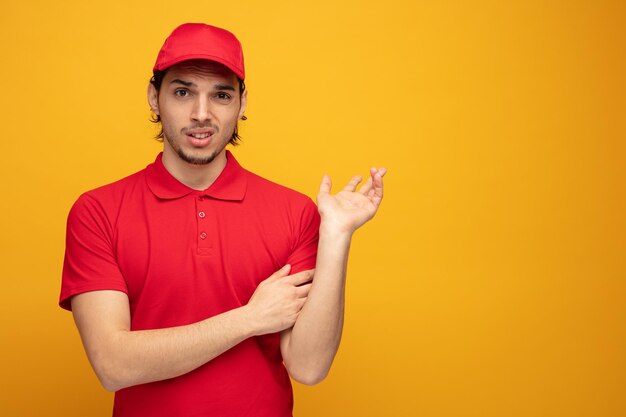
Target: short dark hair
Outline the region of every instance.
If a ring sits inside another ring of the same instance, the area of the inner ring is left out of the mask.
[[[154,71],[153,75],[150,80],[150,84],[154,86],[157,92],[157,96],[158,96],[163,80],[168,70],[166,69],[162,71]],[[236,125],[232,136],[229,142],[230,144],[235,146],[239,144],[242,139],[238,132],[238,125]],[[237,78],[239,83],[239,88],[240,98],[245,90],[245,84],[243,80]],[[153,113],[151,117],[151,122],[156,123],[161,123],[161,119],[159,115]],[[155,137],[158,141],[163,141],[164,135],[162,125],[159,132]],[[247,118],[244,114],[241,118],[241,120],[247,120]]]

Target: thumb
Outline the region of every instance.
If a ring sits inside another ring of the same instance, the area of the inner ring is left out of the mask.
[[[274,280],[282,278],[288,276],[291,269],[291,264],[287,264],[272,274],[268,279],[269,280]]]
[[[324,175],[321,182],[319,192],[321,194],[326,194],[330,192],[332,186],[332,182],[329,176],[328,175]]]

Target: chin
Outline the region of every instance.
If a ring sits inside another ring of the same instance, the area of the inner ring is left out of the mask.
[[[205,155],[201,154],[190,154],[185,152],[181,150],[177,152],[180,158],[184,161],[190,164],[195,165],[206,165],[211,163],[215,159],[218,154],[217,152],[213,152]]]

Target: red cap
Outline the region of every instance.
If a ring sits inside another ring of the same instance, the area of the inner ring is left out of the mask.
[[[243,53],[241,45],[237,38],[229,31],[216,27],[200,23],[186,23],[176,28],[166,40],[158,55],[153,71],[161,71],[181,62],[196,59],[204,59],[218,62],[233,71],[240,79],[245,80],[245,75]]]

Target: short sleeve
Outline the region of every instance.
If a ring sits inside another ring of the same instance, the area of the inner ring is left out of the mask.
[[[319,236],[320,216],[316,206],[311,199],[307,197],[306,202],[300,214],[298,227],[299,235],[294,250],[287,260],[291,267],[292,274],[302,271],[315,268]]]
[[[84,194],[75,203],[68,216],[66,236],[66,248],[62,276],[62,283],[59,304],[63,309],[71,310],[71,297],[86,292],[100,290],[116,290],[128,293],[127,286],[116,261],[113,248],[113,228],[109,217],[100,203],[88,194]]]

